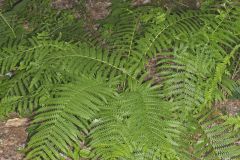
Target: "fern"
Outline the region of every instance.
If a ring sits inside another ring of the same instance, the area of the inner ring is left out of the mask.
[[[14,30],[11,26],[6,19],[2,14],[1,12],[0,15],[0,16],[2,20],[8,27],[11,31],[14,38],[16,38],[16,34]]]
[[[36,44],[36,40],[32,39],[30,43],[32,43],[32,48],[25,46],[20,46],[13,48],[3,48],[1,55],[2,56],[1,63],[1,74],[6,78],[1,81],[1,86],[5,86],[3,91],[4,97],[16,96],[23,100],[16,101],[17,108],[20,112],[24,112],[24,110],[33,109],[37,107],[31,107],[31,97],[34,99],[38,97],[37,95],[41,93],[41,88],[45,88],[44,84],[45,85],[62,81],[60,73],[53,69],[58,66],[56,66],[50,69],[48,65],[44,65],[44,63],[49,63],[48,59],[46,59],[46,56],[49,55],[50,51],[57,51],[61,50],[62,43],[55,44],[55,42],[47,43],[43,41],[38,41]],[[53,66],[55,64],[50,64]]]
[[[20,20],[17,21],[17,17],[13,15],[9,14],[10,15],[3,14],[5,13],[0,12],[0,35],[1,33],[0,42],[0,46],[8,44],[7,41],[10,41],[14,39],[21,39],[18,37],[21,37],[24,33],[25,32],[21,24],[22,21]]]
[[[157,92],[145,86],[140,86],[134,91],[123,93],[119,98],[115,99],[101,110],[99,116],[97,124],[93,124],[92,135],[92,140],[91,145],[94,149],[96,153],[94,156],[104,159],[116,159],[120,158],[129,159],[144,159],[144,157],[148,159],[157,159],[159,158],[155,152],[160,152],[161,149],[166,150],[173,151],[172,146],[176,144],[173,139],[177,138],[181,128],[181,124],[171,120],[171,105],[159,99]]]
[[[112,13],[98,36],[92,37],[92,34],[82,34],[80,38],[72,35],[76,30],[74,22],[68,18],[64,12],[59,13],[60,19],[47,19],[47,22],[21,38],[11,39],[1,44],[0,59],[0,115],[14,111],[21,113],[35,111],[32,122],[29,128],[29,141],[26,148],[26,159],[32,160],[51,159],[62,159],[66,158],[79,159],[84,152],[89,159],[157,159],[170,160],[187,159],[239,159],[239,153],[240,149],[236,142],[239,141],[239,128],[215,112],[212,106],[214,102],[228,98],[237,83],[232,78],[236,62],[232,63],[239,50],[239,38],[240,10],[238,5],[230,1],[225,3],[225,7],[221,8],[210,7],[197,11],[184,11],[168,12],[152,7],[136,8],[123,6]],[[154,73],[149,72],[148,65],[153,58],[155,60]],[[47,9],[38,13],[56,15],[48,7]],[[40,24],[46,17],[32,22],[32,24]],[[58,27],[54,28],[55,20],[59,20]],[[158,82],[154,82],[153,76],[160,78]],[[58,36],[57,31],[62,31],[63,36]],[[66,25],[69,21],[71,30]],[[21,2],[23,8],[28,6]],[[48,31],[35,35],[43,30]],[[38,2],[44,6],[45,3]],[[14,11],[19,12],[21,8]]]
[[[234,132],[233,127],[234,126],[221,122],[223,121],[217,114],[217,113],[207,111],[209,112],[201,115],[198,120],[199,125],[200,124],[202,132],[200,132],[200,136],[197,143],[196,148],[196,155],[199,155],[199,157],[204,157],[204,159],[238,159],[240,155],[239,156],[239,151],[240,147],[235,143],[239,140],[239,132],[235,130]]]
[[[113,90],[108,88],[103,82],[99,82],[87,78],[83,78],[78,80],[77,84],[68,84],[58,87],[54,89],[52,95],[55,95],[45,103],[43,105],[36,113],[35,118],[32,122],[32,126],[30,130],[30,134],[32,138],[30,140],[27,147],[28,153],[26,159],[60,159],[61,156],[60,153],[66,155],[70,147],[79,143],[82,137],[78,129],[82,130],[82,134],[88,134],[88,121],[90,121],[103,104],[107,102],[108,97],[112,97],[114,94]]]

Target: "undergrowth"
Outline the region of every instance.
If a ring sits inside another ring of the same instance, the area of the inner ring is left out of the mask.
[[[0,13],[0,46],[0,116],[3,117],[14,111],[22,115],[30,114],[31,123],[28,130],[29,134],[27,145],[24,151],[26,160],[57,160],[69,158],[75,160],[81,159],[126,160],[233,160],[240,160],[240,148],[239,144],[240,136],[239,117],[231,117],[225,116],[214,108],[214,103],[222,101],[230,97],[239,97],[239,78],[240,18],[240,7],[238,2],[229,0],[220,2],[208,1],[204,2],[199,10],[166,10],[154,5],[149,5],[138,7],[133,7],[126,2],[121,4],[113,1],[112,13],[105,19],[101,21],[99,30],[95,31],[87,29],[83,19],[77,20],[72,10],[60,10],[52,9],[48,1],[32,1],[25,0],[10,5]],[[83,6],[83,1],[78,1],[78,7]]]

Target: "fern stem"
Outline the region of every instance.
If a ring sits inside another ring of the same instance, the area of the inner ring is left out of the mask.
[[[0,16],[4,22],[10,29],[14,37],[15,38],[16,38],[16,34],[14,30],[8,22],[6,18],[5,18],[1,12],[0,11]]]
[[[63,56],[53,57],[49,59],[56,59],[70,57],[78,57],[88,59],[95,61],[97,61],[104,64],[109,66],[117,70],[118,70],[132,79],[138,82],[140,81],[138,80],[124,69],[123,68],[119,68],[116,66],[109,63],[105,61],[99,60],[101,59],[96,59],[91,57],[80,55],[66,55],[68,56]]]
[[[134,30],[131,37],[131,40],[129,48],[128,57],[128,59],[130,55],[132,50],[133,40],[134,42],[134,37],[136,33],[139,23],[139,17],[136,21],[136,23],[134,27]]]
[[[161,30],[159,32],[154,38],[146,50],[143,55],[145,55],[143,56],[147,55],[148,52],[157,39],[164,31],[173,26],[177,24],[182,21],[189,19],[197,18],[201,16],[198,15],[198,16],[193,15],[195,16],[191,16],[184,18],[181,19],[176,21],[175,22],[168,25]]]

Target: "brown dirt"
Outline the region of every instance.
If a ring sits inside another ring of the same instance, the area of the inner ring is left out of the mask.
[[[0,7],[1,9],[4,4],[4,0],[0,0]]]
[[[133,0],[132,3],[133,6],[138,6],[148,4],[152,2],[151,0]]]
[[[215,108],[216,107],[227,114],[230,115],[234,116],[239,114],[240,112],[240,100],[225,100],[225,101],[218,103],[215,104]]]
[[[87,13],[91,19],[96,20],[104,19],[105,17],[109,15],[110,11],[109,7],[111,6],[111,1],[109,0],[88,0],[86,4]]]
[[[23,154],[21,154],[20,150],[24,148],[27,137],[26,126],[27,128],[27,120],[25,119],[13,118],[15,119],[9,119],[8,121],[0,123],[0,160],[20,160],[23,158]]]
[[[51,4],[51,6],[55,9],[61,10],[66,9],[71,9],[75,6],[73,5],[76,5],[77,1],[75,0],[53,0]]]

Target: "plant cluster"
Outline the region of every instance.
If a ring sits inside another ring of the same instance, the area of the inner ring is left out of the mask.
[[[236,160],[240,159],[240,136],[239,117],[225,117],[213,107],[215,102],[221,101],[235,94],[240,82],[233,75],[239,75],[240,39],[240,6],[237,1],[205,2],[200,10],[182,10],[167,11],[155,6],[131,7],[124,3],[113,9],[111,15],[101,22],[101,26],[96,34],[83,29],[83,21],[74,19],[71,12],[54,10],[44,7],[49,1],[33,1],[23,0],[9,9],[1,13],[0,30],[1,34],[0,41],[0,116],[5,116],[14,111],[22,115],[31,114],[31,120],[28,143],[24,150],[26,160],[57,160],[69,158],[74,160],[83,159],[121,160]],[[34,12],[35,16],[27,15],[28,11]]]

